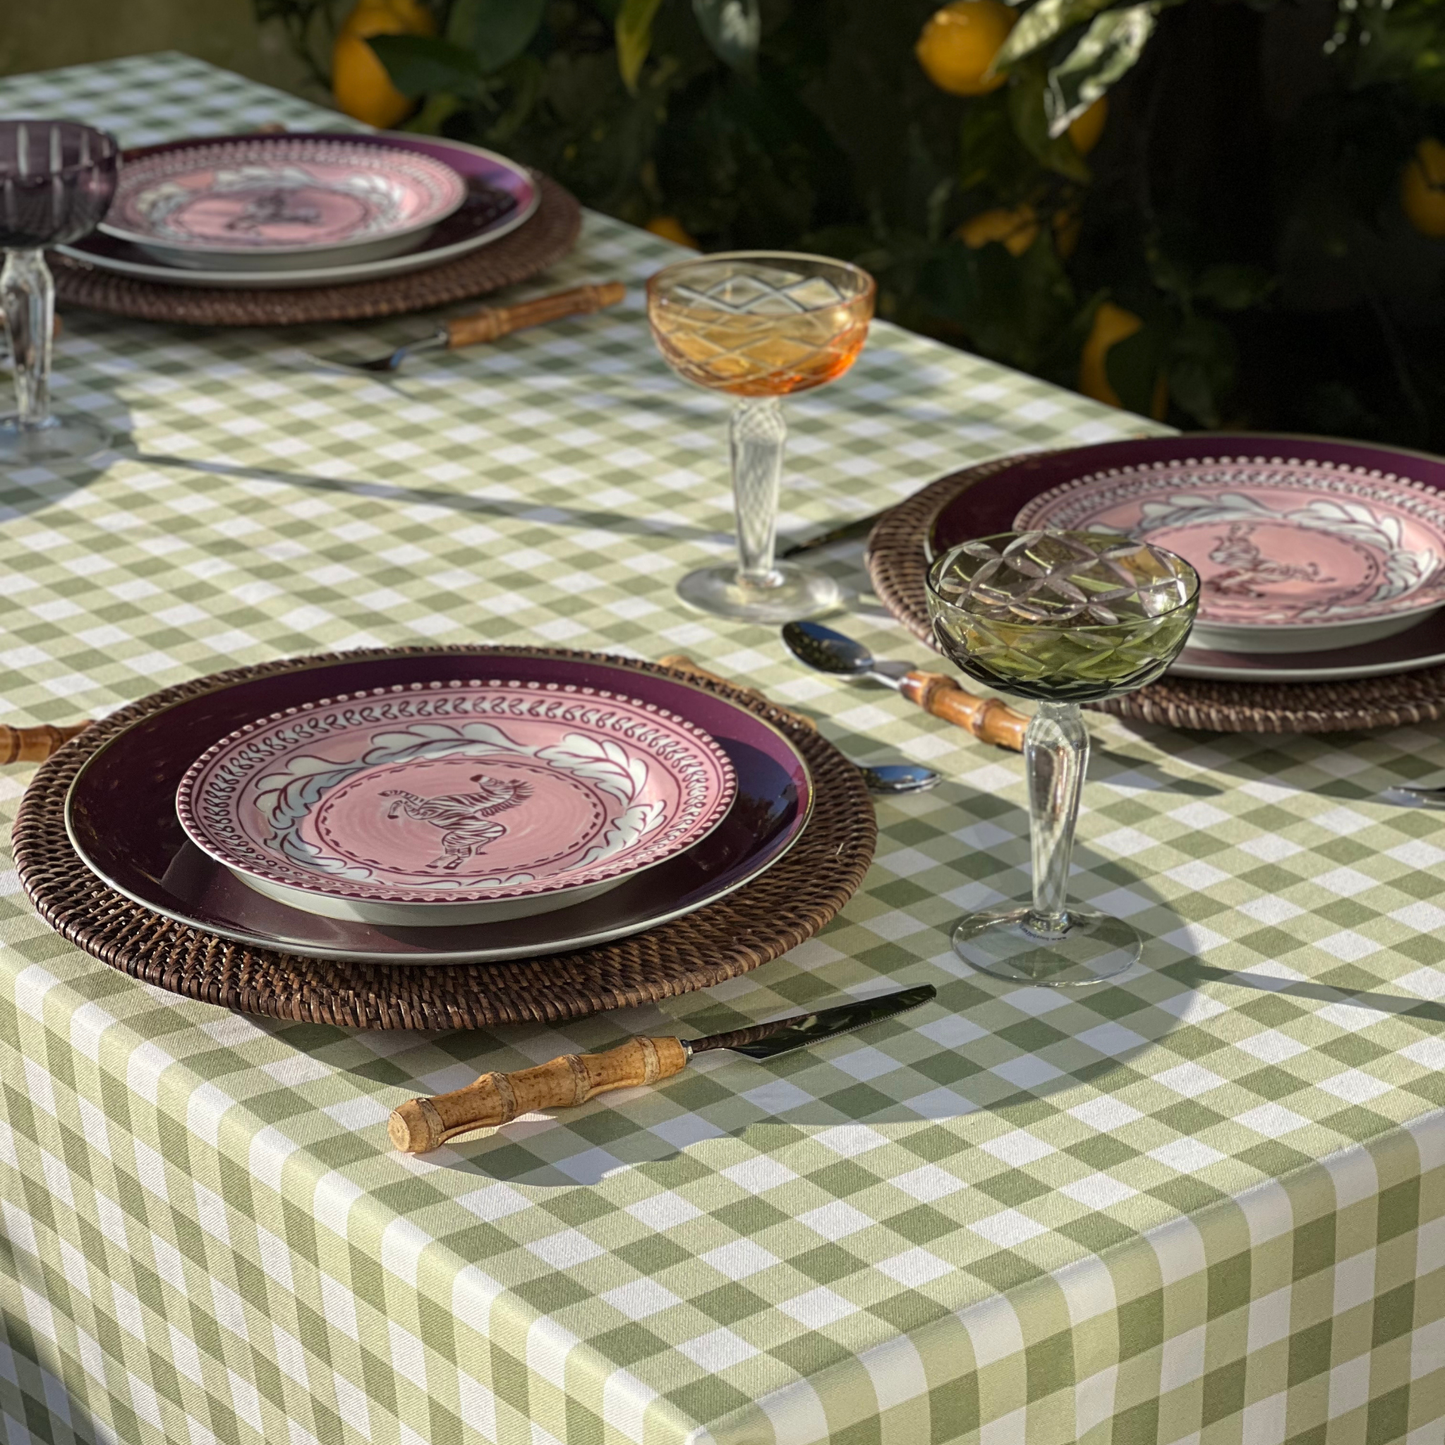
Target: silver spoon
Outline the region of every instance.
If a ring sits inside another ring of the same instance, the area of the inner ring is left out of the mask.
[[[942,675],[911,669],[905,663],[875,659],[866,646],[818,622],[788,622],[781,631],[786,646],[805,665],[827,674],[869,679],[897,690],[907,699],[938,718],[971,732],[976,737],[1014,751],[1021,751],[1028,719],[1000,700],[981,698],[970,694]]]
[[[869,676],[896,688],[899,684],[897,680],[874,670],[874,660],[866,648],[829,628],[815,623],[794,623],[785,624],[783,634],[788,647],[804,662],[821,670],[852,676]],[[927,766],[912,764],[867,766],[855,763],[870,791],[881,794],[905,794],[931,789],[942,779],[939,773]]]
[[[867,647],[837,631],[820,623],[804,621],[786,623],[781,631],[785,644],[798,659],[816,670],[836,675],[868,678],[897,690],[900,686],[900,679],[881,669],[898,664],[879,664]]]
[[[886,764],[870,766],[855,764],[870,792],[878,794],[905,794],[925,791],[934,787],[941,779],[941,774],[923,765],[909,764]]]

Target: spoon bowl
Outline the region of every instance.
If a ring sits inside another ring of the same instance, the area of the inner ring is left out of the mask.
[[[873,793],[883,795],[907,794],[926,791],[936,786],[941,779],[941,774],[926,766],[914,764],[883,764],[870,766],[857,764],[866,786]]]
[[[833,675],[871,678],[897,689],[898,681],[884,673],[869,649],[864,645],[825,625],[810,621],[788,622],[781,630],[785,644],[801,662],[815,670]]]

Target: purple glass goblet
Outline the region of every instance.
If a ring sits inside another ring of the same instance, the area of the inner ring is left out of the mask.
[[[118,142],[107,133],[73,122],[38,119],[0,120],[0,244],[6,255],[0,275],[0,303],[12,353],[17,397],[17,413],[0,421],[0,465],[16,467],[84,458],[107,448],[111,432],[90,418],[52,415],[48,402],[54,313],[54,282],[43,256],[43,247],[73,242],[92,232],[106,213],[114,193],[120,161]]]

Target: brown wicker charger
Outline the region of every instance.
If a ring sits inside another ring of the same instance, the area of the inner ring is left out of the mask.
[[[66,834],[63,806],[70,786],[85,761],[129,724],[184,699],[236,682],[341,659],[336,655],[291,659],[224,672],[173,687],[131,704],[88,728],[40,767],[24,796],[12,837],[21,885],[43,919],[61,935],[103,962],[144,982],[208,1003],[288,1020],[380,1029],[453,1029],[568,1019],[659,1000],[722,982],[777,958],[822,929],[853,896],[872,860],[877,834],[873,804],[857,769],[803,720],[733,685],[647,662],[557,649],[512,647],[507,653],[582,658],[685,680],[745,707],[783,731],[808,762],[816,792],[813,814],[794,846],[769,870],[727,897],[644,933],[588,949],[534,959],[469,965],[385,965],[321,960],[245,946],[159,916],[110,889],[79,859]],[[487,648],[459,646],[386,649],[344,655],[353,658],[483,652]]]
[[[1169,676],[1140,690],[1090,706],[1121,716],[1174,727],[1219,732],[1324,733],[1393,727],[1435,721],[1445,716],[1445,667],[1437,666],[1391,676],[1316,683],[1233,682]],[[867,564],[877,595],[888,611],[930,646],[935,646],[927,606],[925,541],[939,512],[962,493],[1012,464],[1017,458],[1001,458],[955,472],[932,483],[889,512],[876,525],[868,543]]]
[[[48,256],[60,301],[147,321],[212,326],[269,326],[372,319],[441,307],[529,280],[557,262],[573,248],[580,230],[581,210],[576,198],[550,177],[533,172],[541,190],[538,209],[524,224],[498,240],[452,260],[416,272],[341,285],[294,289],[238,290],[170,285],[116,274],[55,252]]]

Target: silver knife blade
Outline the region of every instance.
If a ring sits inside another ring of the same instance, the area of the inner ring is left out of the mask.
[[[1438,808],[1445,807],[1445,789],[1415,785],[1398,785],[1387,789],[1379,795],[1381,800],[1409,807]]]
[[[838,525],[822,533],[787,546],[778,553],[779,558],[788,559],[843,541],[853,540],[867,535],[888,509],[882,510]]]
[[[937,991],[931,984],[915,987],[831,1008],[685,1042],[691,1053],[729,1048],[753,1059],[764,1059],[864,1027],[918,1006],[935,998]]]

